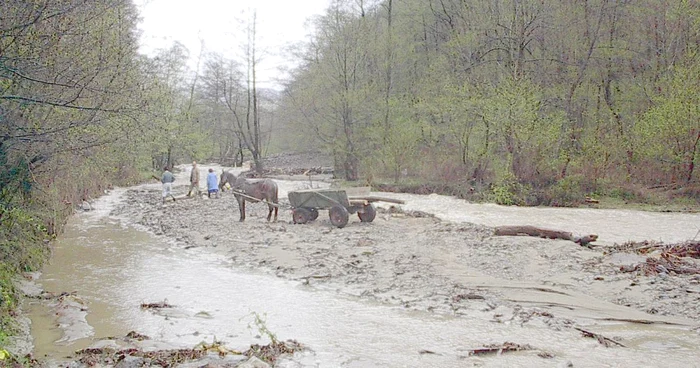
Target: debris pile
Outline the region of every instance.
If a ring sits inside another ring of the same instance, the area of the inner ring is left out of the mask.
[[[293,354],[304,349],[303,345],[294,340],[280,341],[276,340],[266,345],[255,344],[242,354],[249,357],[256,357],[264,361],[272,364],[281,356],[287,354]]]
[[[679,274],[696,275],[700,274],[700,264],[692,259],[700,259],[700,241],[690,241],[674,244],[665,244],[658,242],[645,241],[643,242],[630,242],[614,246],[611,252],[632,252],[644,255],[649,255],[645,262],[634,265],[626,265],[620,266],[620,272],[639,272],[647,276],[661,274]]]
[[[204,358],[218,357],[222,359],[228,356],[244,356],[255,359],[259,359],[273,365],[282,355],[291,354],[304,349],[303,345],[293,340],[288,340],[284,342],[274,341],[267,345],[251,345],[247,351],[243,352],[226,348],[222,343],[215,341],[211,344],[201,343],[190,349],[169,349],[150,351],[145,351],[138,348],[129,348],[117,349],[108,347],[88,348],[76,351],[75,355],[79,357],[78,362],[90,367],[101,365],[114,366],[121,362],[128,362],[129,366],[143,366],[174,367],[186,362],[200,361]],[[126,336],[126,340],[136,339],[142,341],[150,338],[133,331]]]

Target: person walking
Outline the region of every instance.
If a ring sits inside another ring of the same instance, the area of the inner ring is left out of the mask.
[[[199,187],[199,183],[200,177],[199,172],[196,161],[193,161],[193,165],[190,177],[190,187],[187,196],[189,197],[192,193],[194,189],[196,192],[198,197],[201,196],[201,192]]]
[[[161,180],[163,186],[162,199],[164,205],[167,197],[168,196],[173,197],[173,201],[175,201],[175,198],[172,192],[172,184],[175,180],[174,176],[169,170],[167,166],[166,166],[160,180]]]
[[[210,199],[213,193],[217,199],[218,197],[219,199],[218,191],[219,193],[218,184],[218,178],[213,169],[209,168],[209,172],[207,176],[207,182],[208,196]]]

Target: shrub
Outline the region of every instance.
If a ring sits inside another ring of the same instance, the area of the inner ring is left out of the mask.
[[[586,177],[582,175],[570,175],[558,181],[546,191],[549,201],[548,205],[562,207],[569,207],[578,205],[584,202],[586,192],[584,188],[588,186]]]
[[[491,187],[491,193],[489,197],[489,200],[498,204],[505,205],[521,205],[525,203],[524,199],[527,195],[529,191],[529,188],[518,182],[515,176],[511,172],[507,172]]]

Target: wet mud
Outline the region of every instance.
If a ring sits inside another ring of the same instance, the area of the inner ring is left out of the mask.
[[[161,204],[158,191],[141,189],[127,191],[125,203],[114,212],[132,219],[156,234],[174,240],[177,246],[186,249],[201,247],[226,254],[237,266],[265,271],[280,277],[339,290],[344,293],[413,309],[456,315],[466,310],[481,310],[496,306],[520,304],[533,307],[564,298],[573,300],[571,307],[561,307],[568,316],[574,308],[580,317],[600,317],[587,314],[583,307],[590,298],[607,303],[611,313],[628,314],[652,321],[664,316],[687,321],[700,320],[700,274],[620,272],[620,267],[647,262],[631,254],[603,245],[590,249],[569,241],[521,237],[494,236],[493,228],[479,225],[441,221],[422,212],[404,211],[381,207],[373,223],[363,223],[354,215],[344,229],[332,227],[324,210],[314,223],[292,224],[291,211],[282,207],[278,222],[266,222],[267,208],[264,204],[247,205],[248,217],[244,223],[238,222],[238,209],[232,193],[224,193],[220,199],[197,199]],[[514,294],[536,295],[537,303],[519,300]],[[686,258],[692,264],[698,260]]]
[[[700,274],[673,271],[643,272],[648,258],[661,255],[635,253],[626,248],[594,243],[590,248],[568,241],[515,236],[495,236],[493,227],[468,223],[443,221],[427,212],[380,204],[374,222],[362,223],[356,215],[351,215],[349,224],[341,229],[332,226],[326,211],[321,211],[318,220],[302,225],[293,223],[285,190],[309,188],[302,175],[288,176],[284,188],[278,222],[267,222],[267,205],[248,203],[246,222],[239,222],[237,202],[229,191],[214,199],[204,197],[162,203],[159,185],[146,185],[123,190],[119,202],[109,215],[123,219],[169,243],[168,251],[188,258],[196,251],[223,256],[235,270],[266,274],[313,289],[327,291],[340,296],[440,318],[455,319],[453,325],[495,326],[491,337],[480,342],[465,337],[469,344],[449,353],[427,349],[406,352],[420,356],[416,361],[449,362],[439,366],[532,366],[533,362],[554,361],[575,366],[600,366],[600,362],[615,359],[611,366],[640,366],[629,358],[638,356],[651,362],[662,362],[671,353],[679,362],[698,361],[700,357],[695,348],[700,340]],[[336,366],[393,366],[354,358]],[[627,349],[625,353],[589,355],[597,349]],[[387,339],[401,331],[365,331],[370,335],[377,333]],[[185,193],[188,185],[180,179],[174,187],[175,193]],[[682,257],[687,267],[700,265],[693,257]],[[508,336],[510,330],[519,341],[495,340],[499,336]],[[530,340],[522,329],[551,332],[534,334]],[[541,342],[556,336],[557,344],[549,347]],[[315,366],[300,360],[286,366]],[[161,300],[143,300],[158,307]],[[487,358],[469,358],[483,353]],[[397,336],[404,339],[413,339],[417,336]],[[471,331],[480,336],[485,331]]]

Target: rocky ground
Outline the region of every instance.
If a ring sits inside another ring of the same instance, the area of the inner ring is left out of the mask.
[[[502,287],[515,281],[527,283],[522,288],[551,286],[564,293],[570,293],[574,299],[589,296],[621,306],[629,306],[648,315],[679,317],[697,321],[700,317],[700,275],[691,271],[700,265],[695,258],[684,258],[689,268],[687,273],[664,270],[633,269],[634,265],[643,264],[647,257],[609,248],[586,248],[569,241],[521,237],[493,237],[493,229],[476,225],[443,222],[426,214],[380,209],[374,223],[363,223],[354,215],[346,228],[333,228],[323,210],[317,221],[303,225],[292,224],[290,209],[281,208],[278,222],[266,223],[267,208],[264,204],[249,205],[247,222],[239,223],[237,205],[231,193],[224,193],[220,199],[190,199],[162,205],[157,192],[133,190],[127,193],[128,198],[118,213],[132,218],[152,231],[177,240],[184,247],[208,247],[228,254],[241,266],[267,270],[281,277],[316,284],[327,284],[343,292],[409,308],[457,315],[465,310],[482,311],[505,305],[512,307],[518,302],[507,302],[507,290]],[[265,165],[290,170],[325,166],[329,161],[312,153],[270,157]]]
[[[158,235],[173,239],[180,248],[200,247],[228,255],[239,267],[265,271],[277,276],[404,308],[454,316],[465,315],[481,317],[497,322],[514,320],[524,323],[538,323],[557,329],[570,328],[587,320],[602,319],[600,310],[609,319],[648,323],[658,322],[697,326],[700,315],[700,263],[693,257],[669,258],[662,248],[650,246],[643,255],[630,251],[643,245],[586,248],[567,240],[552,240],[529,237],[494,236],[493,228],[471,224],[444,222],[422,212],[407,212],[395,207],[381,206],[373,223],[363,223],[353,214],[348,225],[341,229],[332,227],[324,210],[316,221],[303,225],[293,224],[285,197],[277,222],[266,222],[267,208],[264,204],[247,205],[247,221],[238,223],[238,207],[232,193],[223,193],[220,199],[194,198],[162,204],[158,189],[142,189],[127,190],[126,199],[114,214],[129,218]],[[299,170],[328,165],[323,159],[309,163],[316,156],[309,154],[271,158],[266,164],[294,174]],[[671,259],[671,263],[649,262],[648,257],[654,260]],[[181,193],[187,191],[182,187],[175,189]]]
[[[586,248],[569,241],[522,237],[493,236],[493,229],[478,225],[443,222],[423,213],[407,213],[381,208],[373,223],[363,223],[354,215],[344,229],[333,228],[323,210],[317,221],[303,225],[293,224],[290,211],[283,208],[277,222],[266,222],[267,208],[264,204],[247,205],[247,220],[239,224],[237,205],[231,193],[224,193],[220,199],[189,199],[161,204],[158,192],[143,190],[128,191],[126,204],[118,210],[119,215],[131,217],[157,234],[174,239],[184,248],[205,247],[228,254],[239,266],[265,270],[280,277],[329,286],[342,292],[413,309],[449,314],[490,311],[499,306],[513,308],[522,303],[512,302],[506,285],[521,284],[522,289],[550,288],[570,295],[573,301],[589,296],[621,306],[629,306],[640,312],[635,318],[654,320],[654,316],[679,317],[697,321],[700,315],[700,275],[691,272],[687,274],[661,269],[650,272],[633,266],[646,263],[646,256],[620,252],[607,248]],[[691,258],[686,258],[690,270],[700,264]],[[538,296],[546,299],[546,289]]]

